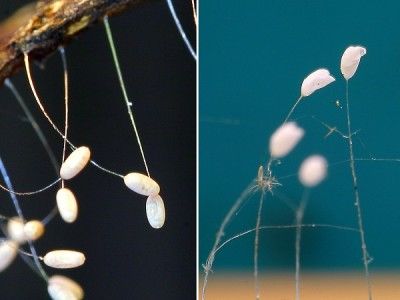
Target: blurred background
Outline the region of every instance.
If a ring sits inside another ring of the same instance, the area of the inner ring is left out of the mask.
[[[194,299],[196,288],[196,176],[196,65],[184,45],[172,19],[165,1],[153,1],[110,19],[111,26],[142,141],[152,177],[159,182],[167,213],[166,223],[162,229],[156,231],[148,224],[145,212],[145,198],[127,189],[122,181],[115,177],[109,176],[90,166],[81,175],[66,184],[76,194],[80,208],[78,220],[73,225],[66,225],[58,216],[50,223],[44,236],[35,244],[40,255],[50,250],[62,248],[82,250],[88,259],[83,267],[68,271],[61,271],[45,268],[49,274],[65,274],[81,284],[88,299]],[[70,79],[70,139],[77,145],[86,145],[91,148],[94,159],[106,167],[124,174],[133,171],[145,172],[138,147],[128,117],[102,24],[97,24],[66,47]],[[0,89],[0,155],[8,169],[16,191],[30,191],[43,187],[53,181],[56,177],[45,151],[9,90],[4,85]],[[49,113],[59,126],[63,127],[63,84],[61,60],[57,52],[47,60],[43,71],[33,64],[32,69],[37,88]],[[45,281],[35,275],[19,257],[6,271],[0,274],[1,299],[48,299]],[[36,117],[58,158],[61,159],[62,142],[40,113],[29,89],[25,73],[21,72],[12,79]],[[57,186],[38,195],[19,198],[27,219],[45,217],[54,206]],[[176,10],[191,41],[195,43],[195,29],[190,1],[174,1]],[[0,8],[0,20],[4,19],[29,1],[14,1],[2,1]],[[1,193],[0,213],[11,217],[15,212],[7,193]]]
[[[340,73],[339,64],[343,51],[350,45],[364,45],[367,49],[367,55],[363,57],[356,75],[350,80],[350,105],[353,131],[358,130],[354,138],[355,157],[360,158],[400,158],[400,147],[398,118],[400,114],[400,93],[398,86],[400,79],[400,30],[398,14],[399,4],[395,1],[332,1],[253,1],[245,2],[239,1],[206,1],[201,3],[200,60],[200,257],[199,268],[205,262],[223,218],[236,199],[256,175],[259,165],[267,162],[269,137],[282,122],[299,95],[302,81],[311,72],[321,67],[328,68],[338,81],[302,101],[292,117],[306,132],[304,139],[289,156],[273,167],[282,186],[277,189],[274,197],[267,195],[262,216],[262,225],[294,224],[294,214],[281,199],[298,204],[304,191],[297,178],[297,171],[303,159],[312,154],[323,154],[330,164],[328,179],[312,191],[304,222],[357,227],[351,175],[348,163],[347,141],[336,133],[326,137],[328,130],[320,121],[346,133],[345,110],[345,82]],[[373,259],[370,267],[373,274],[382,271],[397,271],[399,266],[400,203],[398,197],[400,163],[356,162],[368,250]],[[362,281],[362,266],[359,233],[327,229],[311,229],[303,231],[301,260],[303,271],[356,272]],[[294,230],[261,231],[259,260],[262,272],[287,272],[294,275]],[[217,255],[211,279],[226,272],[253,272],[253,233],[230,243]],[[229,225],[224,238],[255,227],[258,202],[258,197],[253,197],[247,201]],[[254,287],[250,284],[250,297]]]

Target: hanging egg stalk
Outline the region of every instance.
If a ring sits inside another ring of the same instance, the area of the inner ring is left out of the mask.
[[[158,229],[164,225],[165,221],[165,208],[163,200],[159,194],[160,190],[159,184],[154,180],[148,176],[137,172],[132,172],[124,176],[124,182],[127,187],[133,191],[141,195],[147,196],[146,207],[146,215],[149,223],[153,228]]]

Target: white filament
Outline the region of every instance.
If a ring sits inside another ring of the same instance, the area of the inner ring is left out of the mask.
[[[76,148],[72,143],[58,128],[52,120],[46,111],[39,97],[35,88],[30,70],[29,60],[29,56],[28,53],[24,53],[24,61],[27,77],[28,77],[28,81],[35,99],[39,107],[43,114],[50,124],[60,137],[68,143],[72,149],[76,149]],[[102,171],[115,176],[120,177],[124,177],[122,175],[118,173],[105,168],[96,162],[92,160],[91,159],[91,164],[95,166]]]
[[[197,55],[193,49],[193,48],[190,43],[184,30],[183,29],[179,19],[176,13],[173,5],[171,0],[166,0],[167,2],[168,7],[173,18],[177,28],[187,48],[194,59],[197,60]]]
[[[150,177],[150,174],[143,148],[139,134],[134,117],[132,109],[132,103],[129,99],[126,89],[124,80],[122,74],[121,68],[119,62],[116,49],[111,30],[108,20],[108,16],[105,16],[103,21],[105,26],[107,38],[108,39],[113,59],[116,69],[119,81],[123,96],[124,100],[128,113],[136,138],[145,168],[148,176]]]

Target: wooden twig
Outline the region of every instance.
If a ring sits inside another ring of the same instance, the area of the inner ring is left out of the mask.
[[[153,0],[43,0],[26,6],[18,11],[12,16],[2,23],[0,23],[0,85],[9,77],[18,71],[23,64],[23,53],[29,53],[30,57],[37,60],[41,60],[45,58],[60,46],[66,44],[83,31],[95,23],[102,20],[103,16],[111,16],[122,12],[133,6],[152,1]]]

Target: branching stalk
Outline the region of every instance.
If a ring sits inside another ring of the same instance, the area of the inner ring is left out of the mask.
[[[347,122],[348,134],[349,156],[349,160],[352,177],[352,180],[354,192],[355,203],[357,217],[359,230],[360,234],[362,255],[364,267],[365,279],[367,284],[368,290],[368,296],[369,300],[372,300],[372,293],[370,277],[369,268],[368,262],[369,258],[367,247],[365,239],[365,234],[362,216],[362,213],[358,188],[357,177],[355,166],[355,161],[354,157],[352,136],[351,125],[350,111],[349,104],[349,87],[348,80],[346,80],[346,110]]]

